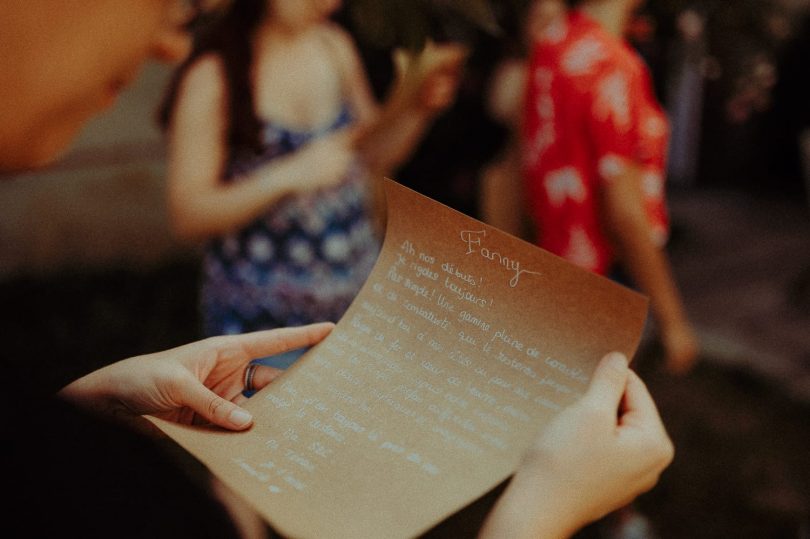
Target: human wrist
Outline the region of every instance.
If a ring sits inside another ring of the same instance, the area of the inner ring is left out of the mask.
[[[57,396],[62,399],[85,408],[99,409],[103,408],[102,402],[106,400],[106,396],[104,391],[106,375],[105,368],[92,372],[72,382],[61,389],[57,392]]]
[[[547,466],[540,461],[531,458],[524,462],[511,481],[500,503],[500,530],[507,533],[500,535],[516,538],[525,538],[564,539],[570,537],[584,525],[586,520],[579,512],[580,506],[578,498],[567,487],[564,481],[555,480]]]
[[[271,204],[282,197],[296,194],[299,190],[296,184],[301,184],[300,179],[304,171],[299,170],[294,161],[282,162],[278,163],[271,163],[262,170],[260,178],[260,192],[267,198],[266,203]]]
[[[92,372],[67,385],[57,392],[58,397],[75,405],[95,413],[112,416],[131,415],[120,398],[118,388],[128,386],[127,382],[119,379],[121,367],[119,365],[123,362],[118,362]]]

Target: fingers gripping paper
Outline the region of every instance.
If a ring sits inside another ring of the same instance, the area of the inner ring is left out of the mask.
[[[274,383],[251,398],[246,407],[255,415],[255,424],[249,432],[233,433],[157,422],[163,430],[201,460],[284,535],[304,538],[410,537],[418,535],[484,493],[512,474],[534,437],[556,413],[584,393],[597,360],[610,350],[634,353],[646,314],[647,299],[603,278],[585,272],[537,248],[386,180],[388,219],[386,236],[379,260],[359,295],[331,334]]]

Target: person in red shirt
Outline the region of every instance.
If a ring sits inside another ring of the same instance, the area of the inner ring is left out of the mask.
[[[668,123],[653,93],[649,71],[641,58],[622,38],[624,30],[640,0],[584,0],[550,24],[535,41],[529,62],[522,128],[523,162],[526,199],[535,224],[538,245],[590,271],[613,277],[625,272],[642,291],[649,295],[666,354],[667,368],[674,373],[687,373],[697,358],[698,344],[683,307],[663,248],[668,236],[668,218],[664,196],[664,176],[668,136]]]

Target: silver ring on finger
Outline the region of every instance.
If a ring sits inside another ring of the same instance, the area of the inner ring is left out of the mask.
[[[251,392],[256,390],[253,384],[253,381],[256,369],[260,366],[256,363],[252,363],[247,366],[245,371],[244,380],[244,385],[245,391]]]

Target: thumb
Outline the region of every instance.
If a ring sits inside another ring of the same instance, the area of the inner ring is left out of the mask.
[[[627,381],[629,372],[628,361],[624,354],[617,352],[611,352],[602,358],[596,369],[584,398],[600,409],[610,410],[612,414],[617,411],[627,386]]]
[[[253,421],[252,415],[248,412],[235,404],[219,396],[201,384],[197,384],[188,393],[185,404],[197,414],[214,424],[230,430],[243,430],[249,427]]]

